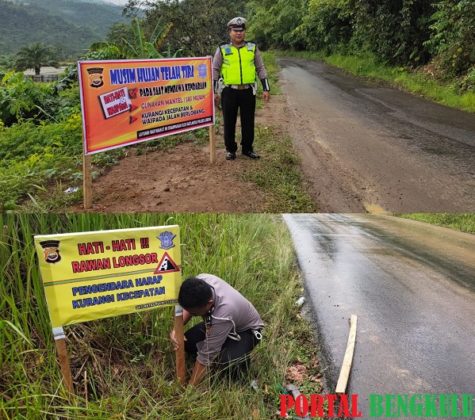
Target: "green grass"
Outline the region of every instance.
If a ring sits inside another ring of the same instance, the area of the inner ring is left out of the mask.
[[[308,325],[300,317],[294,303],[301,291],[300,281],[288,232],[278,216],[267,215],[161,214],[106,215],[88,214],[48,215],[44,214],[0,214],[0,269],[4,275],[0,287],[0,364],[2,371],[0,378],[0,418],[108,418],[217,419],[272,418],[277,410],[286,368],[294,362],[307,362],[314,358],[315,348]],[[208,271],[225,279],[253,302],[266,323],[265,340],[253,351],[253,361],[248,380],[240,384],[210,376],[196,389],[181,389],[174,377],[174,357],[168,337],[172,324],[172,307],[65,327],[77,397],[70,400],[65,392],[56,360],[49,319],[33,245],[33,235],[55,233],[149,226],[179,223],[181,230],[184,277]],[[258,391],[251,388],[248,383],[255,377],[258,381]],[[314,387],[315,393],[322,390]]]
[[[410,214],[396,214],[396,216],[428,223],[437,225],[473,234],[475,233],[475,213],[463,213],[459,214],[451,213],[412,213]]]
[[[268,76],[269,84],[271,88],[271,94],[276,95],[281,94],[281,90],[278,83],[279,81],[279,76],[278,74],[280,70],[276,60],[276,53],[272,51],[267,51],[265,52],[261,52],[262,57],[265,65]],[[260,91],[262,91],[262,86],[259,82],[258,84],[260,88]]]
[[[263,159],[255,162],[249,162],[242,175],[243,179],[254,183],[269,195],[265,210],[271,212],[316,212],[316,207],[305,187],[299,165],[299,159],[293,148],[291,138],[281,133],[272,127],[256,126],[255,148],[263,155]]]
[[[316,206],[308,193],[300,170],[299,159],[293,148],[292,141],[290,137],[282,133],[275,127],[270,126],[256,125],[255,132],[255,148],[263,155],[263,159],[257,162],[250,162],[242,175],[243,180],[253,182],[259,188],[268,193],[269,197],[265,205],[265,211],[277,213],[284,212],[316,212]],[[279,68],[276,61],[276,55],[272,52],[262,52],[271,88],[271,95],[280,95],[281,91],[278,82],[278,76]],[[258,104],[262,102],[261,95],[258,93]]]
[[[81,119],[79,114],[74,114],[65,121],[57,123],[52,122],[38,125],[28,122],[17,124],[10,127],[0,127],[0,211],[16,210],[29,211],[57,211],[82,200],[82,158]],[[202,129],[143,143],[137,145],[96,154],[92,158],[94,179],[100,176],[106,170],[120,161],[132,147],[139,154],[172,148],[181,143],[192,142],[202,146],[209,130]],[[79,187],[80,193],[66,196],[64,190],[70,187]]]
[[[360,55],[345,55],[337,54],[325,55],[321,53],[313,52],[280,51],[276,54],[298,57],[313,60],[321,60],[329,64],[343,69],[355,75],[375,80],[384,81],[395,87],[401,88],[405,90],[432,100],[441,104],[454,108],[470,112],[475,112],[475,92],[459,93],[455,84],[443,83],[432,78],[424,73],[411,71],[402,67],[394,67],[382,64],[377,61],[374,56],[370,54]]]

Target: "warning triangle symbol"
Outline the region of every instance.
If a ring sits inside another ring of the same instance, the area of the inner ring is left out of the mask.
[[[167,252],[164,252],[164,253],[160,262],[154,273],[155,274],[160,274],[172,272],[178,272],[180,271],[179,267],[172,259]]]

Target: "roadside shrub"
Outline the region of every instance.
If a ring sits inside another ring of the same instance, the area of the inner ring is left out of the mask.
[[[436,12],[432,15],[431,19],[433,23],[430,27],[432,31],[432,37],[426,43],[436,57],[437,56],[443,69],[448,77],[456,77],[468,73],[471,68],[475,65],[475,2],[472,0],[461,0],[456,2],[449,0],[443,0],[435,4]]]
[[[37,83],[20,73],[16,72],[8,72],[0,81],[0,119],[6,127],[17,123],[29,120],[37,124],[47,121],[57,122],[69,117],[69,116],[80,111],[79,93],[77,84],[71,88],[67,89],[61,89],[58,87],[60,83]]]
[[[43,154],[54,153],[56,156],[61,155],[66,155],[81,154],[82,149],[81,130],[81,117],[77,114],[72,116],[63,122],[36,125],[31,121],[13,125],[0,131],[0,158],[3,166],[6,162],[15,160],[20,161],[26,159],[31,155],[37,153]]]
[[[473,66],[462,79],[459,84],[459,87],[462,92],[474,92],[475,94],[475,66]]]
[[[49,199],[54,200],[47,188],[55,185],[66,184],[70,186],[77,186],[82,179],[82,169],[81,171],[83,145],[80,113],[76,112],[71,114],[61,122],[48,122],[44,121],[37,125],[30,120],[7,127],[0,124],[0,211],[16,209],[29,195],[32,200],[37,200],[39,194]],[[124,149],[117,149],[95,155],[92,160],[95,169],[98,173],[117,163],[120,158],[124,156]]]
[[[305,40],[309,48],[327,53],[340,49],[345,48],[352,36],[352,27],[351,22],[353,17],[353,13],[350,4],[350,0],[309,0],[307,12],[304,16],[300,30],[303,32]]]
[[[397,0],[389,2],[377,2],[373,0],[353,0],[353,6],[355,11],[354,32],[353,42],[360,47],[374,53],[383,61],[391,64],[412,65],[420,65],[426,63],[430,58],[429,52],[426,43],[430,36],[429,25],[430,17],[434,11],[432,3],[424,0]]]
[[[0,126],[0,210],[6,210],[13,209],[21,198],[40,190],[51,182],[62,179],[69,179],[78,169],[82,149],[81,130],[81,119],[77,113],[61,123],[52,123],[36,125],[31,122],[27,122],[16,124],[8,128]]]
[[[0,118],[3,122],[7,126],[29,118],[45,118],[47,115],[44,109],[47,102],[53,93],[53,85],[48,83],[36,83],[21,73],[10,71],[0,81]]]
[[[295,31],[296,26],[301,22],[306,10],[306,0],[297,0],[290,2],[283,0],[254,0],[247,2],[246,8],[248,16],[253,18],[249,21],[248,31],[249,37],[257,43],[261,49],[266,49],[270,47],[285,47],[304,48],[303,38]]]

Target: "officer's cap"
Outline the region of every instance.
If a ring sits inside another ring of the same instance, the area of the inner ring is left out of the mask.
[[[229,21],[227,25],[228,29],[239,29],[244,30],[245,28],[246,23],[246,19],[242,17],[235,17]]]

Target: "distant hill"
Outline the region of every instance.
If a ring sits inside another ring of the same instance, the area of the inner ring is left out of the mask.
[[[22,47],[36,42],[40,42],[58,47],[61,51],[64,57],[76,56],[89,47],[92,42],[103,40],[111,24],[125,20],[122,16],[122,7],[100,1],[95,2],[84,0],[0,0],[0,54],[15,53]]]

